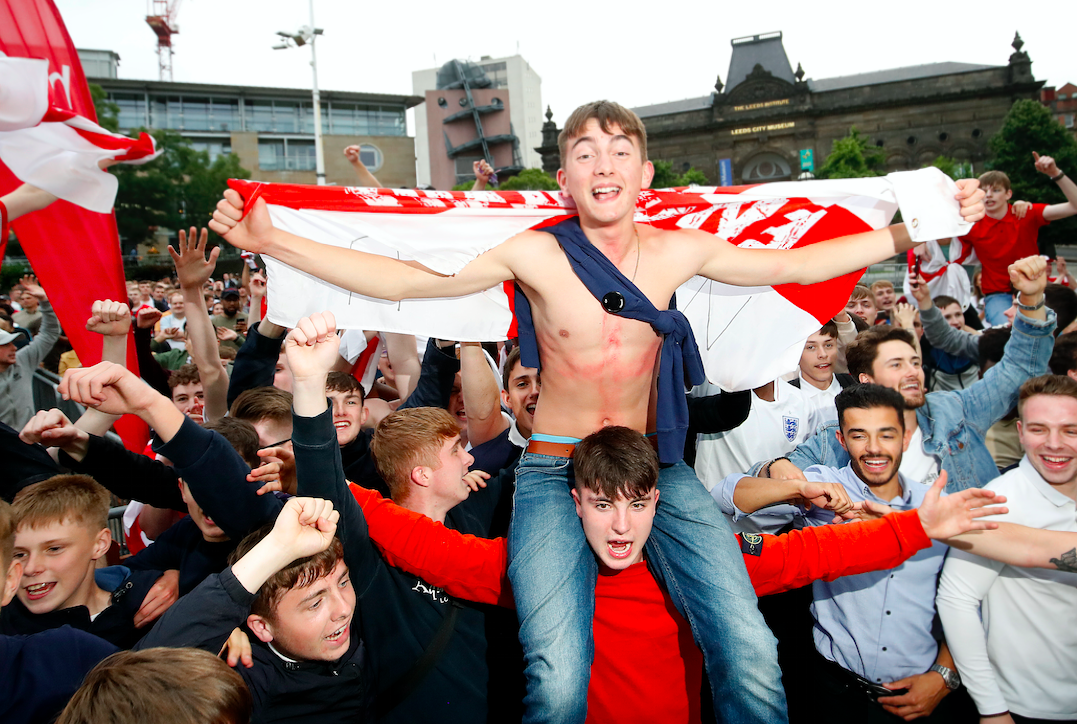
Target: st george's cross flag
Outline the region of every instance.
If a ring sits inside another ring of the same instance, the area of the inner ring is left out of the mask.
[[[524,230],[551,225],[576,214],[573,202],[559,192],[529,191],[462,192],[285,185],[232,180],[230,184],[251,204],[258,196],[266,202],[275,227],[323,243],[418,262],[437,273],[455,274],[476,256]],[[914,240],[966,233],[970,226],[960,218],[956,184],[935,168],[881,178],[777,183],[747,187],[644,190],[638,198],[635,221],[665,229],[700,229],[744,248],[787,250],[887,226],[900,205]],[[797,366],[805,339],[844,307],[861,270],[824,282],[804,286],[793,284],[746,288],[695,277],[677,290],[676,303],[692,325],[710,381],[729,391],[749,389],[766,383]],[[340,327],[417,334],[468,341],[490,341],[515,337],[512,281],[480,293],[452,299],[388,301],[374,299],[335,286],[267,257],[269,320],[288,328],[315,311],[332,310]]]
[[[159,156],[153,138],[147,133],[131,138],[110,132],[93,121],[57,104],[50,96],[49,62],[45,59],[8,57],[0,53],[0,160],[20,180],[93,212],[108,213],[112,210],[118,186],[115,176],[101,169],[98,163],[107,159],[134,165],[145,163]]]

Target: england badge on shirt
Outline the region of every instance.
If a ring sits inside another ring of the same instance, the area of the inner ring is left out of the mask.
[[[796,438],[799,427],[799,418],[786,416],[783,416],[783,427],[786,438],[791,442],[795,440]]]

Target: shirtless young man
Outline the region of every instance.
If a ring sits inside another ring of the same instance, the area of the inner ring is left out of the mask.
[[[481,255],[451,278],[385,257],[324,245],[275,229],[261,199],[244,218],[242,197],[230,189],[218,206],[210,226],[233,246],[270,256],[328,282],[368,296],[390,300],[462,296],[514,279],[529,301],[541,358],[544,389],[535,414],[533,439],[562,446],[561,455],[525,453],[518,468],[514,518],[510,532],[511,576],[519,615],[528,676],[527,721],[583,722],[592,651],[591,627],[597,566],[579,525],[570,492],[573,479],[570,455],[573,442],[606,425],[623,425],[644,433],[658,429],[657,375],[662,337],[648,324],[607,312],[577,277],[556,238],[546,231],[526,231]],[[616,104],[600,101],[576,109],[559,137],[562,167],[557,176],[563,192],[575,201],[585,238],[661,311],[679,286],[696,275],[743,286],[817,282],[859,269],[912,247],[903,225],[789,251],[743,250],[698,230],[667,231],[633,223],[637,196],[652,180],[653,168],[646,155],[646,132],[638,116]],[[716,709],[724,721],[781,722],[787,718],[774,641],[761,618],[734,539],[715,503],[682,460],[661,470],[663,496],[648,545],[652,567],[691,626],[704,655]],[[968,221],[983,216],[982,195],[974,182],[965,184],[959,197]]]

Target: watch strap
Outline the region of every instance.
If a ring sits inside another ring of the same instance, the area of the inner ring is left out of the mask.
[[[1065,172],[1060,172],[1059,174],[1053,177],[1049,177],[1052,182],[1057,182],[1059,181],[1066,176]]]
[[[1041,295],[1040,301],[1035,305],[1026,305],[1021,303],[1019,294],[1015,303],[1018,308],[1024,311],[1035,311],[1045,307],[1045,295]]]
[[[940,674],[944,680],[945,684],[949,690],[953,691],[959,688],[961,684],[960,676],[953,670],[939,664],[934,664],[929,668],[929,672],[936,672]]]

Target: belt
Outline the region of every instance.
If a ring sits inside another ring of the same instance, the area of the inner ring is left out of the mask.
[[[526,451],[529,453],[571,459],[573,456],[576,443],[567,443],[530,439]]]
[[[531,438],[525,451],[529,453],[570,459],[573,457],[576,443],[557,442],[542,440],[538,440]],[[651,435],[646,438],[650,445],[657,450],[658,441],[656,436]]]

